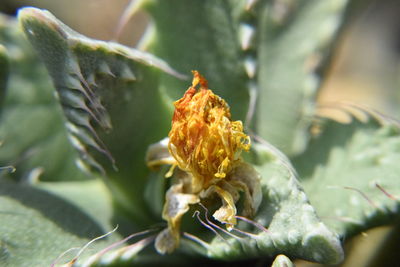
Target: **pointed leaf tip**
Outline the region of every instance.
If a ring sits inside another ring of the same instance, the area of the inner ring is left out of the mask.
[[[37,25],[41,25],[50,28],[57,31],[61,34],[62,34],[62,30],[61,29],[58,25],[57,20],[51,13],[46,10],[36,8],[32,7],[25,7],[27,8],[23,8],[18,11],[18,18],[21,24],[22,28],[26,31],[31,34],[35,34],[33,27],[32,29],[33,26],[37,27]]]
[[[108,42],[91,39],[76,32],[60,21],[47,11],[27,7],[19,12],[20,24],[29,40],[46,66],[51,77],[67,122],[66,127],[72,144],[80,156],[81,165],[94,172],[112,179],[111,186],[120,205],[140,219],[145,218],[146,211],[141,196],[148,170],[144,163],[143,158],[147,145],[161,138],[168,129],[169,117],[164,103],[158,92],[158,77],[163,71],[174,76],[180,76],[166,62],[150,54],[130,48],[114,42]],[[136,179],[131,179],[133,173]]]

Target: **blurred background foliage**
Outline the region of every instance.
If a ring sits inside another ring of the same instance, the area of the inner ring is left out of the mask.
[[[400,4],[398,0],[383,0],[363,1],[357,0],[355,6],[354,14],[344,31],[340,44],[334,54],[334,61],[319,96],[319,103],[325,103],[339,101],[359,103],[396,117],[400,114],[400,108],[397,103],[400,99],[400,64]],[[0,11],[10,15],[15,15],[18,8],[24,6],[32,6],[47,9],[72,28],[81,33],[95,39],[106,40],[118,39],[120,43],[130,46],[135,46],[144,32],[149,20],[145,13],[137,12],[131,19],[117,39],[115,36],[116,28],[123,12],[131,0],[22,0],[18,1],[8,0],[1,0],[0,5]],[[325,109],[319,112],[327,112]]]
[[[130,0],[42,0],[0,0],[0,11],[12,15],[16,15],[18,8],[25,6],[32,6],[49,10],[53,14],[70,27],[84,35],[95,39],[104,40],[108,40],[113,39],[117,25],[122,13],[129,3]],[[145,29],[148,20],[147,16],[142,11],[133,16],[129,23],[125,27],[118,41],[129,46],[134,46],[140,38]]]
[[[400,5],[399,1],[393,0],[384,0],[382,1],[372,1],[367,5],[363,6],[357,11],[345,30],[342,40],[337,51],[332,69],[324,85],[319,98],[320,103],[336,101],[348,101],[357,103],[377,109],[379,111],[398,118],[400,114],[398,102],[400,98],[400,79],[399,75],[400,67],[399,63],[400,49]]]
[[[318,98],[318,102],[320,106],[319,113],[324,115],[335,116],[335,109],[327,108],[332,103],[339,101],[355,103],[368,107],[395,118],[400,118],[400,54],[400,2],[396,0],[379,0],[367,1],[357,0],[355,6],[354,13],[343,33],[336,51],[333,55],[333,62]],[[145,13],[138,12],[133,16],[118,38],[115,37],[116,29],[124,9],[129,4],[130,0],[38,0],[0,0],[0,12],[13,16],[21,6],[32,6],[47,9],[72,28],[81,33],[90,37],[102,40],[109,40],[116,39],[127,46],[135,46],[140,39],[149,21]],[[398,252],[400,248],[400,228],[398,223],[397,226],[387,226],[373,229],[346,242],[346,261],[340,266],[398,266]],[[319,266],[321,265],[297,260],[296,266]]]

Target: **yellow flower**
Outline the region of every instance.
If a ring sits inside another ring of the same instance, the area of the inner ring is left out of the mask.
[[[164,163],[173,165],[167,176],[174,174],[174,181],[167,193],[163,211],[163,217],[168,223],[168,228],[161,232],[156,239],[156,249],[161,253],[171,252],[179,245],[181,217],[189,210],[189,206],[197,203],[216,194],[222,200],[222,206],[214,212],[213,217],[220,222],[227,225],[229,231],[236,223],[237,210],[235,204],[240,196],[239,192],[243,192],[244,198],[242,216],[253,216],[261,201],[261,191],[259,181],[259,176],[252,166],[244,162],[240,156],[242,150],[248,151],[250,147],[250,138],[243,131],[242,121],[232,121],[229,107],[225,101],[208,89],[207,82],[197,71],[193,71],[194,76],[192,85],[185,93],[183,97],[174,103],[175,109],[172,121],[172,126],[169,136],[168,146],[169,155],[164,149],[165,140],[149,148],[147,156],[148,166],[153,167]],[[174,171],[176,165],[179,169]]]
[[[207,86],[207,81],[197,71],[193,71],[194,76],[192,85],[186,92],[182,98],[174,103],[175,109],[172,121],[172,128],[169,134],[169,151],[176,161],[180,169],[189,172],[193,175],[192,192],[197,193],[224,178],[238,159],[242,149],[246,151],[250,149],[250,139],[247,135],[243,133],[242,121],[231,121],[231,116],[229,108],[225,101],[221,98],[213,93]],[[199,85],[199,90],[195,88]]]

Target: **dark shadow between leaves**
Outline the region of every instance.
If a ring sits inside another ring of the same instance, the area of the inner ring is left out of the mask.
[[[46,191],[32,187],[28,185],[23,185],[12,182],[0,181],[0,196],[9,197],[19,202],[28,208],[34,209],[66,231],[70,232],[70,233],[82,238],[92,239],[105,233],[104,229],[92,218],[85,213],[78,207],[61,198]]]

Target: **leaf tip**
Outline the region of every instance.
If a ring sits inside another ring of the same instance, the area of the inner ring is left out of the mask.
[[[47,36],[49,31],[57,34],[63,39],[67,39],[67,33],[62,29],[62,25],[50,12],[46,10],[33,7],[26,7],[18,10],[18,18],[20,26],[25,33],[29,39],[38,39],[37,35],[43,36],[45,33]]]
[[[310,251],[309,255],[311,256],[312,260],[322,263],[331,264],[337,264],[343,261],[344,258],[344,254],[342,246],[338,236],[326,228],[326,226],[321,223],[319,226],[317,226],[303,239],[304,247]]]

